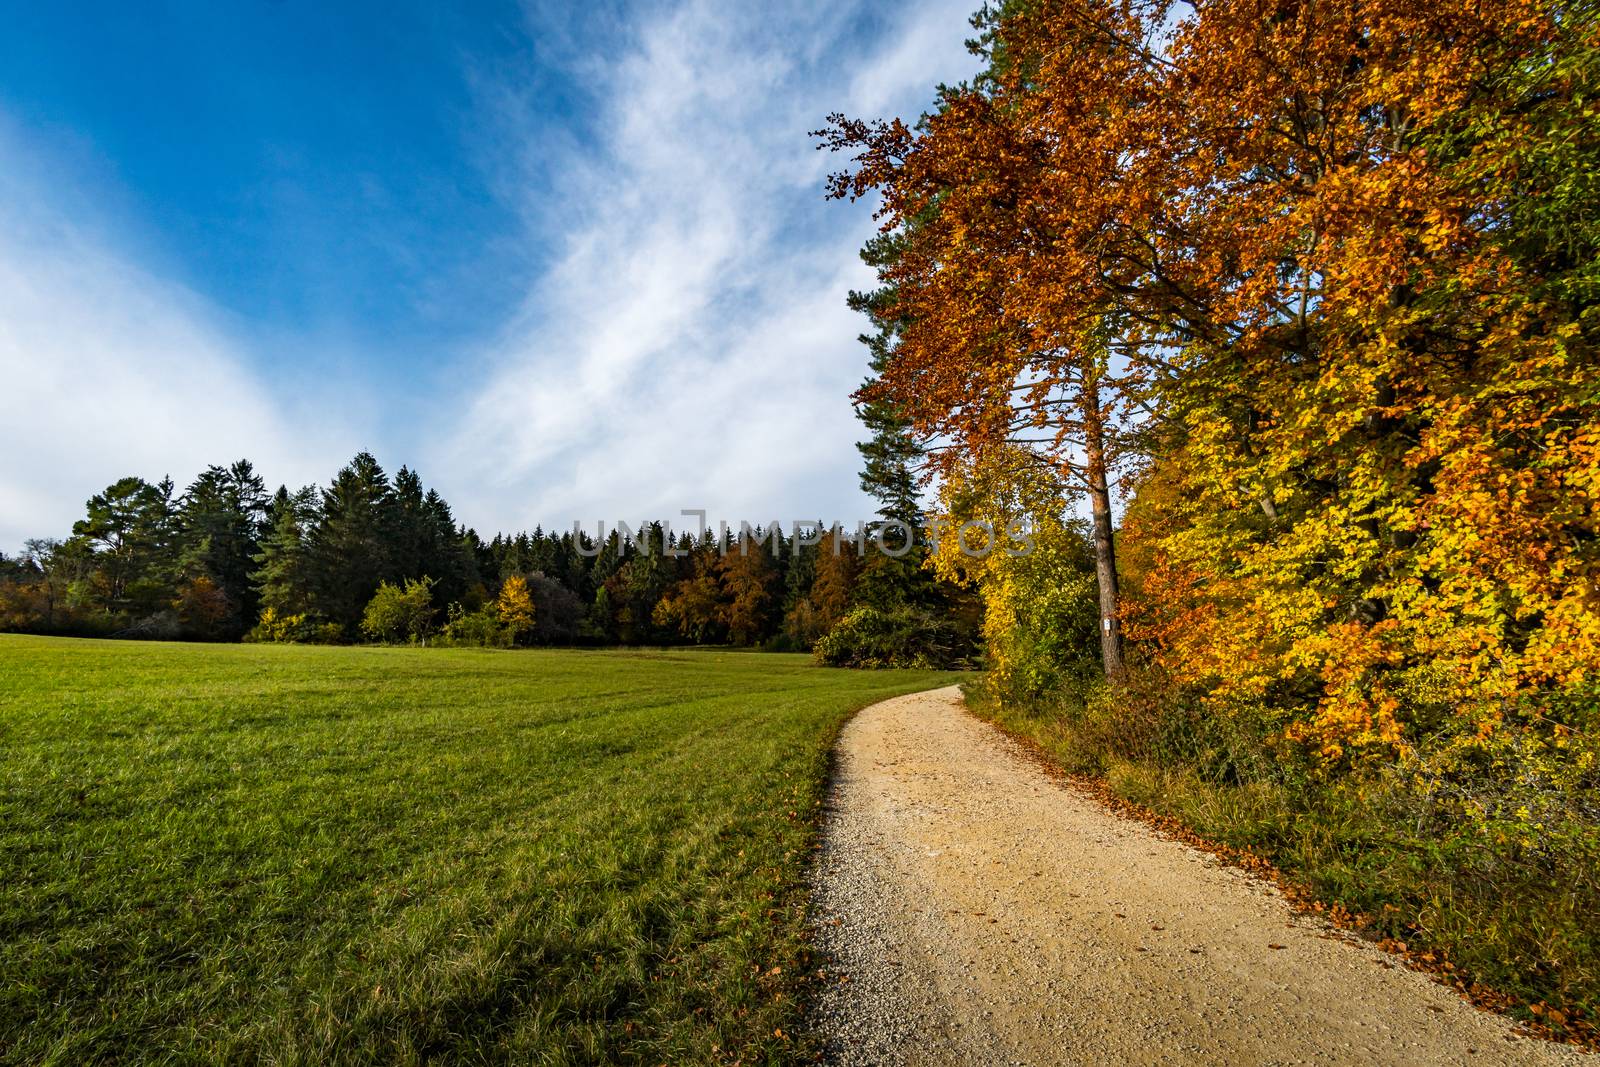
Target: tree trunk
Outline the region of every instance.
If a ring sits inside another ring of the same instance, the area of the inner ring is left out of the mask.
[[[1100,615],[1099,626],[1104,674],[1109,681],[1119,678],[1124,670],[1122,633],[1118,616],[1119,600],[1110,492],[1108,479],[1104,422],[1099,400],[1098,375],[1086,374],[1082,396],[1085,454],[1085,470],[1092,515],[1092,528]]]

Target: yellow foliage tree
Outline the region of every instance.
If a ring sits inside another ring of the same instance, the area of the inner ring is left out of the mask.
[[[502,624],[512,636],[513,641],[521,642],[533,631],[535,617],[535,608],[528,582],[522,576],[514,575],[505,579],[496,602],[497,613]]]
[[[1222,0],[1181,10],[1162,0],[1045,0],[990,8],[983,27],[992,65],[984,78],[943,93],[937,113],[919,127],[836,119],[827,144],[856,152],[856,169],[835,177],[835,195],[882,193],[884,228],[899,237],[882,315],[900,331],[875,393],[950,447],[941,453],[948,474],[1009,446],[1028,450],[1046,479],[1107,465],[1095,452],[1119,418],[1150,456],[1124,542],[1151,561],[1132,634],[1195,702],[1218,716],[1250,703],[1274,708],[1286,731],[1332,760],[1405,750],[1417,685],[1471,715],[1554,722],[1596,707],[1600,658],[1600,185],[1586,177],[1600,168],[1600,22],[1591,6],[1528,0],[1337,0],[1309,5]]]
[[[1093,669],[1099,608],[1093,553],[1084,523],[1070,519],[1068,490],[1025,449],[1000,448],[951,471],[941,488],[942,515],[930,525],[930,567],[944,580],[977,588],[984,605],[983,625],[989,681],[997,693],[1024,698],[1041,696],[1060,686],[1069,674]]]

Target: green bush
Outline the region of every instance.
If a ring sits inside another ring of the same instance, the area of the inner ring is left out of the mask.
[[[449,606],[448,620],[436,640],[436,644],[449,647],[486,647],[509,648],[513,642],[513,631],[501,621],[496,605],[491,603],[474,612],[468,612],[459,602]]]
[[[967,658],[967,643],[952,621],[915,608],[905,607],[889,610],[861,605],[848,613],[815,645],[814,656],[818,663],[830,666],[877,669],[906,667],[940,669],[963,666]]]
[[[421,642],[430,634],[433,626],[433,610],[431,589],[432,581],[426,578],[420,580],[409,579],[401,587],[384,581],[366,607],[361,624],[362,632],[375,639],[394,642],[405,640]]]
[[[989,677],[1011,697],[1030,701],[1061,690],[1079,691],[1102,674],[1099,646],[1100,614],[1092,551],[1083,530],[1075,524],[1049,523],[1040,525],[1033,531],[1034,549],[1026,555],[1012,556],[998,552],[987,561],[982,590],[985,611],[983,628]]]

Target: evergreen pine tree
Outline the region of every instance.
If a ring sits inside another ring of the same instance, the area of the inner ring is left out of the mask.
[[[869,437],[856,445],[864,463],[859,478],[862,489],[879,502],[878,514],[882,519],[900,521],[915,529],[923,519],[916,480],[927,453],[912,432],[910,421],[890,400],[865,396],[892,360],[901,325],[890,313],[894,298],[894,288],[886,286],[867,292],[850,292],[847,302],[852,309],[870,317],[877,330],[859,337],[868,350],[871,374],[864,384],[855,409]],[[880,270],[894,263],[905,241],[900,234],[892,232],[869,239],[862,251],[862,259],[870,266]]]
[[[86,517],[73,525],[73,537],[92,553],[94,562],[92,599],[106,615],[128,617],[148,614],[172,597],[170,580],[173,484],[169,478],[155,485],[132,475],[119,480],[86,502]]]
[[[248,460],[240,460],[226,468],[214,465],[206,468],[185,491],[176,510],[177,572],[182,581],[210,580],[225,599],[229,609],[224,631],[240,632],[254,621],[259,603],[251,577],[262,534],[267,529],[269,501],[263,481]]]
[[[392,539],[393,491],[386,475],[371,453],[361,452],[341,471],[322,495],[319,519],[308,537],[309,561],[316,610],[354,634],[366,606],[382,581],[395,576]]]
[[[312,594],[305,531],[314,520],[317,508],[317,490],[309,486],[293,494],[280,485],[270,507],[267,532],[261,537],[258,551],[252,557],[256,565],[251,577],[257,600],[263,611],[270,610],[280,618],[305,614],[310,610]]]
[[[869,351],[871,374],[858,395],[856,412],[869,437],[857,445],[863,461],[859,485],[879,503],[878,516],[888,527],[881,530],[888,547],[898,551],[910,538],[911,548],[899,557],[874,551],[860,575],[858,599],[885,610],[910,605],[932,608],[944,607],[937,583],[923,565],[928,549],[920,530],[923,520],[918,487],[919,470],[926,461],[926,450],[913,433],[910,421],[891,400],[870,395],[873,385],[894,359],[895,347],[903,323],[891,313],[896,291],[888,285],[869,292],[851,292],[848,306],[870,317],[877,331],[859,338]],[[861,252],[864,262],[880,271],[894,263],[906,241],[900,232],[889,232],[870,239]]]

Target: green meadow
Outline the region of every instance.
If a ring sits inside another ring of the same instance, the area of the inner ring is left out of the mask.
[[[0,1060],[8,1063],[163,1062],[769,1063],[807,1054],[797,997],[803,993],[805,884],[831,742],[850,712],[875,700],[955,680],[939,672],[823,670],[796,656],[728,652],[513,651],[160,644],[0,636]]]

